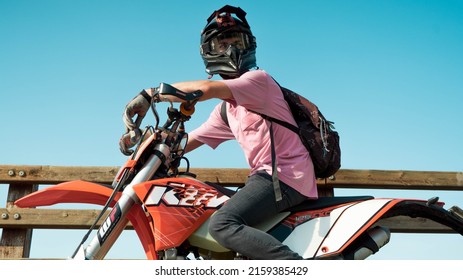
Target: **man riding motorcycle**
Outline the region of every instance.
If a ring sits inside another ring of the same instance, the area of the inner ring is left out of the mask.
[[[318,197],[313,165],[309,154],[296,133],[289,133],[285,127],[264,119],[255,112],[276,118],[296,125],[291,113],[278,85],[269,74],[257,67],[256,60],[256,40],[245,17],[246,13],[240,8],[227,5],[213,12],[201,34],[200,52],[207,72],[211,76],[218,74],[223,80],[204,80],[180,82],[171,85],[184,92],[202,91],[203,94],[199,101],[216,98],[226,101],[227,125],[221,117],[221,104],[217,105],[211,113],[209,119],[198,128],[190,133],[186,153],[204,144],[214,148],[225,141],[235,139],[240,144],[251,170],[245,186],[211,217],[209,232],[221,245],[252,259],[301,259],[301,256],[270,235],[253,227],[261,221],[308,199],[314,199]],[[156,87],[144,90],[128,103],[124,112],[124,121],[129,131],[137,130],[151,103],[152,98],[168,99],[173,102],[182,102],[171,96],[158,96]],[[129,146],[126,142],[120,141],[121,151],[128,154]],[[273,136],[275,158],[272,158],[271,141]],[[272,172],[276,166],[277,173]]]

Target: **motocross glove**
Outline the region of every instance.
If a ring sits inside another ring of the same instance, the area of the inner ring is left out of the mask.
[[[151,96],[143,89],[139,94],[132,99],[126,106],[123,115],[123,120],[128,132],[130,131],[138,129],[142,121],[150,107],[151,103]],[[133,116],[138,115],[134,123]]]
[[[141,132],[138,128],[134,130],[130,131],[125,134],[120,138],[119,143],[120,150],[124,155],[129,156],[134,152],[133,149],[129,149],[131,148],[137,144],[141,137]]]

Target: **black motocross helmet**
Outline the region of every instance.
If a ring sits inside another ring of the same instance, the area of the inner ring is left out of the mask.
[[[218,74],[225,78],[235,78],[240,76],[251,69],[256,67],[256,59],[255,55],[256,45],[256,40],[245,17],[247,13],[240,8],[227,5],[213,12],[207,20],[206,27],[201,31],[200,52],[206,68],[206,72],[210,75]]]

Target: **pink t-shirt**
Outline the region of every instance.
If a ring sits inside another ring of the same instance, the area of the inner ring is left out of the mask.
[[[272,175],[272,160],[269,127],[271,123],[251,111],[258,112],[296,125],[279,87],[269,74],[262,70],[254,70],[244,74],[239,78],[222,81],[231,89],[233,100],[227,100],[227,115],[229,126],[222,120],[220,113],[220,102],[211,113],[209,119],[198,128],[191,132],[189,136],[215,149],[221,143],[227,140],[236,139],[241,147],[251,169],[251,175],[263,170]],[[277,123],[273,123],[274,140],[277,162],[278,178],[285,183],[309,198],[318,198],[313,166],[308,152],[301,142],[298,135]]]

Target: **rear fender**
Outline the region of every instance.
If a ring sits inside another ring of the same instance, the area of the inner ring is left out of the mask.
[[[99,205],[105,205],[114,190],[111,187],[81,180],[77,180],[59,184],[54,186],[37,191],[15,201],[15,205],[22,208],[30,207],[47,206],[63,203],[83,203]],[[139,204],[135,204],[128,213],[127,217],[133,226],[142,244],[148,259],[157,259],[154,244],[154,237],[152,231],[151,221]],[[109,207],[113,207],[122,194],[118,192]]]
[[[429,203],[429,201],[409,200],[404,200],[398,203],[380,218],[386,218],[398,216],[407,216],[413,218],[425,218],[446,226],[452,229],[459,234],[463,235],[463,219],[456,216],[449,211],[443,208],[443,203]]]
[[[335,256],[342,252],[378,221],[387,218],[398,216],[420,217],[429,219],[451,228],[456,232],[463,235],[463,222],[448,211],[443,208],[444,203],[438,203],[430,204],[427,200],[393,199],[388,199],[378,198],[365,201],[350,203],[334,209],[327,208],[316,211],[309,211],[298,213],[296,219],[292,217],[297,223],[293,222],[294,229],[284,243],[294,249],[306,258],[315,258]]]

